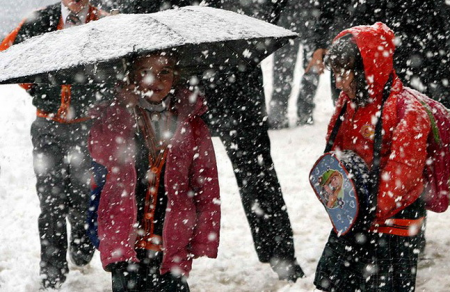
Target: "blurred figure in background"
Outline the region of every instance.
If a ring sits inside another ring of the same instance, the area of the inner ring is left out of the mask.
[[[78,266],[84,266],[90,262],[94,253],[94,248],[87,236],[85,227],[89,198],[89,186],[91,159],[87,147],[87,137],[91,123],[88,113],[90,106],[104,97],[105,90],[102,85],[68,85],[24,84],[23,86],[32,97],[34,105],[37,109],[37,116],[31,127],[31,132],[33,147],[33,160],[36,177],[36,190],[39,198],[41,211],[38,222],[41,250],[40,272],[42,279],[42,289],[59,288],[65,281],[69,270],[66,257],[68,249],[71,261]],[[0,45],[0,51],[6,49],[11,45],[20,43],[32,37],[97,20],[107,14],[90,4],[89,0],[61,0],[61,1],[34,12],[17,27]],[[68,228],[66,220],[70,223],[70,234],[68,247]]]
[[[332,39],[329,35],[329,31],[334,31],[336,20],[343,10],[347,15],[345,19],[346,26],[365,25],[372,24],[378,21],[384,22],[395,31],[396,37],[395,41],[397,46],[395,62],[394,66],[398,75],[408,85],[443,103],[446,107],[450,107],[449,54],[450,44],[449,25],[447,20],[449,7],[444,0],[424,1],[407,0],[397,1],[368,1],[362,2],[354,0],[328,0],[320,3],[321,16],[316,29],[315,51],[308,68],[316,67],[319,72],[323,72],[323,57]]]
[[[308,27],[313,30],[311,37],[311,45],[312,55],[308,62],[309,62],[305,70],[305,74],[312,72],[319,74],[324,72],[323,58],[326,52],[326,48],[330,45],[333,37],[348,26],[348,22],[352,8],[351,3],[352,0],[325,0],[319,2],[319,4],[314,7],[319,10],[319,17],[316,22],[314,27]],[[340,92],[340,90],[335,85],[335,79],[332,71],[330,72],[331,96],[334,105],[337,100]]]
[[[289,1],[285,7],[281,12],[279,20],[277,24],[285,28],[293,31],[299,33],[299,38],[291,40],[289,44],[276,51],[273,55],[274,59],[273,74],[273,89],[271,99],[269,105],[269,127],[272,129],[280,129],[289,127],[288,110],[288,105],[292,92],[294,86],[297,81],[294,82],[294,75],[300,44],[302,48],[302,64],[304,69],[309,62],[313,52],[313,46],[312,42],[314,33],[314,29],[320,13],[315,4],[312,0],[305,0],[303,1]],[[297,126],[308,125],[314,124],[313,111],[315,106],[314,101],[314,97],[318,88],[320,74],[311,69],[309,72],[305,72],[301,78],[300,85],[300,90],[297,96],[296,102],[297,110],[297,118],[296,122]]]

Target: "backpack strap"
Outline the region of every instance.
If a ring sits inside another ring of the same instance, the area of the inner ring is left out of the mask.
[[[393,74],[390,74],[389,78],[385,85],[383,89],[382,101],[380,107],[380,116],[376,124],[375,129],[374,139],[373,156],[373,161],[371,169],[369,175],[371,183],[370,191],[369,193],[372,198],[371,202],[372,206],[376,206],[377,202],[377,197],[379,185],[380,167],[381,156],[382,138],[382,117],[384,105],[390,94],[393,81]],[[331,133],[325,149],[325,153],[330,151],[333,145],[338,132],[343,120],[343,117],[346,111],[347,107],[347,102],[342,108],[338,118],[335,124]],[[370,214],[375,218],[375,212],[376,208],[372,208]]]
[[[332,147],[334,143],[334,141],[338,133],[340,127],[342,123],[347,107],[347,103],[345,103],[342,108],[337,119],[335,123],[332,131],[328,140],[324,153],[330,152]]]
[[[380,169],[381,156],[382,140],[382,121],[383,111],[384,105],[390,94],[393,81],[393,76],[394,75],[390,74],[389,78],[385,85],[383,89],[382,101],[380,107],[380,114],[379,118],[375,127],[373,153],[373,160],[371,169],[370,173],[370,177],[372,182],[371,186],[371,193],[376,194],[378,193]]]

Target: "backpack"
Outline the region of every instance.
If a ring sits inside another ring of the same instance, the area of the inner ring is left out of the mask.
[[[369,228],[373,218],[373,212],[376,200],[370,191],[371,186],[369,182],[369,176],[370,172],[364,160],[352,151],[347,150],[342,152],[337,153],[332,151],[324,154],[319,158],[311,170],[309,175],[310,183],[317,197],[324,207],[329,217],[335,232],[338,236],[344,236],[347,234],[353,234]]]
[[[420,101],[424,107],[431,121],[431,130],[428,137],[427,154],[427,159],[424,172],[425,179],[425,188],[422,197],[426,205],[426,209],[431,211],[440,213],[447,210],[449,204],[450,186],[450,168],[448,165],[450,161],[450,111],[439,102],[432,99],[410,88],[404,88]],[[398,104],[398,115],[400,118],[404,114],[405,106],[404,107],[405,99],[399,99]]]

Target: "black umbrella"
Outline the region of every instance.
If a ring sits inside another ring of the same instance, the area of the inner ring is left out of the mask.
[[[285,29],[247,16],[224,10],[206,7],[192,6],[150,14],[126,14],[110,16],[88,24],[45,34],[15,45],[0,53],[0,83],[22,83],[83,84],[89,82],[105,82],[116,79],[124,70],[123,59],[132,55],[143,54],[160,50],[176,50],[179,56],[179,65],[185,73],[203,74],[206,70],[237,66],[254,66],[297,34]]]

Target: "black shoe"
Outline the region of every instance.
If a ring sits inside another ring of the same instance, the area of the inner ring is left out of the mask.
[[[298,125],[296,126],[313,125],[314,123],[314,121],[313,116],[303,116],[298,118],[296,124]]]
[[[51,289],[60,289],[62,285],[65,281],[66,279],[66,275],[68,271],[67,269],[60,269],[53,267],[46,267],[41,270],[41,275],[42,281],[40,290],[43,291]]]
[[[81,231],[76,233],[72,233],[69,250],[69,255],[71,260],[75,265],[80,266],[84,266],[88,264],[92,260],[95,250],[95,248],[88,237],[84,229]]]
[[[190,289],[185,277],[177,276],[172,275],[170,272],[161,276],[161,285],[159,290],[161,291],[172,292],[190,292]]]
[[[303,278],[305,275],[299,264],[298,264],[296,260],[292,261],[276,260],[271,260],[271,266],[273,270],[277,273],[280,280],[284,280],[293,282],[295,283],[298,278]]]
[[[111,271],[112,283],[112,292],[128,292],[141,291],[139,273],[138,265],[133,263],[123,262],[116,263],[110,264],[107,267],[107,271]]]

